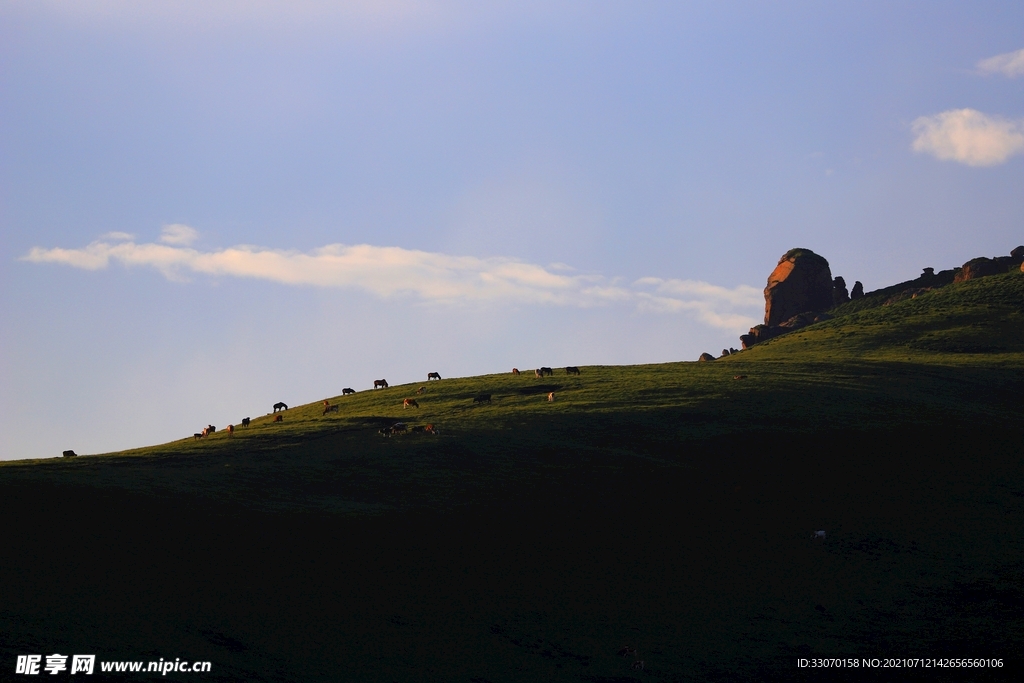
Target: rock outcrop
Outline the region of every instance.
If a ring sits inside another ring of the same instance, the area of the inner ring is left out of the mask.
[[[850,301],[850,298],[844,278],[838,275],[833,281],[833,305],[836,306]]]
[[[851,300],[856,300],[862,298],[864,294],[863,284],[859,281],[855,281],[855,283],[851,292],[850,295]]]
[[[1001,274],[1014,270],[1024,264],[1024,246],[1018,246],[1010,252],[1009,256],[991,258],[981,257],[969,260],[957,272],[954,278],[955,283],[971,280],[992,275]]]
[[[707,362],[716,360],[714,356],[709,353],[703,352],[699,358],[699,362]]]
[[[798,314],[808,311],[825,311],[833,306],[833,281],[827,260],[808,249],[793,249],[784,254],[769,277],[764,293],[766,302],[765,311],[765,325],[770,327],[778,325]]]

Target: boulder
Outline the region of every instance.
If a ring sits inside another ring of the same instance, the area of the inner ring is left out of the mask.
[[[984,257],[975,258],[965,263],[959,270],[954,277],[954,283],[962,282],[979,278],[1008,272],[1016,263],[1013,256],[999,257],[993,259]]]
[[[822,311],[830,309],[833,305],[833,281],[827,260],[808,249],[793,249],[784,254],[769,277],[764,293],[766,302],[765,311],[765,325],[775,326],[805,311]]]
[[[701,362],[705,362],[714,361],[716,357],[706,352],[702,353],[698,360]]]
[[[731,354],[730,349],[726,348],[722,350],[722,352],[721,357],[725,357]]]
[[[1017,262],[1024,262],[1024,245],[1015,248],[1010,252],[1010,256]]]
[[[855,283],[851,292],[850,295],[851,300],[861,299],[864,295],[863,284],[859,281],[855,281]]]
[[[850,296],[848,292],[844,278],[837,276],[833,281],[833,305],[837,306],[850,301]]]

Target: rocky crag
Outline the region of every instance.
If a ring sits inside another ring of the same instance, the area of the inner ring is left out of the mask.
[[[840,276],[833,278],[827,260],[809,249],[792,249],[782,256],[769,277],[765,291],[765,323],[752,328],[740,338],[743,350],[764,341],[830,318],[828,311],[837,306],[848,304],[858,310],[880,305],[888,305],[950,284],[1015,270],[1024,271],[1024,245],[1011,250],[1009,256],[973,258],[957,268],[935,272],[933,268],[924,268],[920,277],[864,294],[862,282],[855,281],[852,292],[848,292],[845,280]],[[701,360],[714,358],[709,354],[703,354]]]

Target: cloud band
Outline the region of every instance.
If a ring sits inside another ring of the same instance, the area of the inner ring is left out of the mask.
[[[384,298],[404,296],[430,302],[446,303],[504,301],[526,304],[590,307],[621,303],[632,304],[641,309],[665,312],[690,312],[707,325],[734,330],[756,324],[756,312],[764,304],[759,289],[743,285],[731,289],[696,281],[643,278],[630,284],[601,276],[566,273],[564,267],[545,267],[508,258],[477,258],[390,247],[332,244],[307,252],[276,250],[243,245],[212,251],[201,251],[185,246],[127,241],[113,242],[100,240],[79,249],[33,247],[21,260],[34,263],[56,263],[88,270],[106,269],[113,260],[126,266],[155,268],[171,280],[181,281],[191,274],[261,279],[288,285],[359,289]]]

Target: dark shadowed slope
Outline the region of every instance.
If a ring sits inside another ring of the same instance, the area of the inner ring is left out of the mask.
[[[249,428],[117,454],[0,465],[0,503],[10,538],[0,551],[0,648],[9,673],[18,654],[95,653],[102,659],[206,658],[214,668],[203,680],[362,681],[894,680],[893,672],[831,671],[826,678],[797,669],[798,657],[1001,657],[1004,668],[906,670],[898,680],[1017,680],[1024,638],[1024,468],[1020,456],[1024,375],[1024,275],[1014,274],[956,284],[887,306],[865,306],[719,361],[627,367],[583,367],[580,376],[484,376],[405,386],[329,399],[340,411],[324,415],[320,401],[288,410],[281,424],[259,417]],[[382,438],[377,430],[398,420],[441,430]],[[420,409],[402,409],[405,397],[416,397]]]

